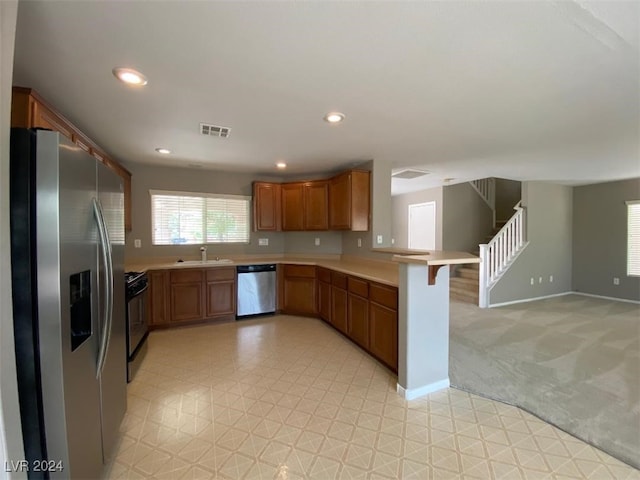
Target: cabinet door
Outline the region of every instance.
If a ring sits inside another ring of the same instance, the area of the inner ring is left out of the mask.
[[[351,177],[350,173],[344,173],[331,179],[329,183],[329,229],[349,229],[351,224],[350,212],[351,198]]]
[[[303,185],[304,207],[304,230],[328,230],[328,182],[324,181],[315,181],[313,182],[308,182]]]
[[[282,219],[282,230],[304,230],[303,184],[302,183],[281,184]]]
[[[369,345],[369,316],[368,311],[369,309],[368,300],[353,294],[348,294],[348,316],[347,333],[350,338],[365,349],[368,349]]]
[[[281,212],[280,201],[281,191],[280,184],[261,182],[254,182],[253,189],[253,201],[254,229],[258,231],[276,231],[280,230],[280,210]]]
[[[171,290],[171,321],[174,322],[197,320],[204,318],[203,312],[202,283],[199,282],[195,283],[172,283],[170,288]]]
[[[285,313],[305,315],[316,315],[316,283],[315,279],[300,277],[285,277],[283,284],[284,291],[283,300],[283,310]]]
[[[374,302],[370,302],[369,307],[370,324],[369,341],[369,349],[372,353],[395,371],[397,371],[398,363],[397,342],[397,331],[398,327],[397,316],[397,311],[378,304]]]
[[[339,330],[346,334],[347,332],[347,291],[332,285],[331,306],[331,323]]]
[[[318,281],[318,311],[320,318],[329,323],[331,323],[331,286],[328,282]]]
[[[147,309],[148,315],[148,323],[151,325],[161,325],[169,323],[169,318],[167,305],[169,297],[169,276],[167,271],[157,270],[148,271],[149,289],[149,305]]]
[[[207,294],[206,298],[207,302],[206,315],[207,318],[221,316],[230,316],[235,315],[235,303],[236,299],[235,288],[235,282],[231,281],[223,281],[219,282],[207,282]]]

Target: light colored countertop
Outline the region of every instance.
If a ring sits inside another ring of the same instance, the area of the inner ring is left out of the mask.
[[[146,272],[150,270],[180,269],[189,268],[203,268],[234,267],[240,265],[283,264],[315,265],[368,280],[392,286],[398,286],[398,263],[355,256],[327,255],[315,256],[293,255],[249,256],[229,256],[224,258],[232,259],[232,263],[185,263],[197,259],[183,256],[184,263],[178,263],[172,258],[160,258],[138,259],[126,262],[125,271],[133,271]]]
[[[447,251],[429,251],[418,255],[414,254],[397,254],[392,257],[393,261],[402,263],[423,264],[430,266],[457,264],[480,263],[480,258],[467,252]]]

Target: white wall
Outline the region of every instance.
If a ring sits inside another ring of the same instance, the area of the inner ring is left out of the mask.
[[[0,468],[0,478],[25,478],[26,475],[11,474],[5,471],[5,461],[24,459],[17,390],[11,297],[10,247],[9,228],[9,141],[13,55],[18,4],[16,0],[0,0]]]

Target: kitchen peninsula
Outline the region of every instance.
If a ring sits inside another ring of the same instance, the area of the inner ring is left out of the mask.
[[[340,255],[309,256],[299,255],[244,256],[231,258],[233,266],[240,265],[268,263],[278,264],[278,312],[319,317],[398,373],[398,391],[405,399],[412,399],[449,386],[448,366],[449,336],[449,268],[442,268],[452,264],[479,263],[479,258],[464,252],[430,251],[412,251],[392,249],[377,249],[386,260],[373,260],[368,257]],[[127,265],[128,269],[148,272],[152,281],[151,292],[167,291],[170,282],[168,272],[176,270],[195,270],[230,269],[230,263],[195,265],[191,263],[176,263],[175,259],[139,259]],[[159,289],[153,286],[154,274],[161,275],[162,284]],[[171,312],[170,302],[168,298],[159,304],[169,305],[164,312]],[[296,275],[296,267],[311,267]],[[152,299],[151,315],[154,315],[154,304],[160,303]],[[163,326],[176,326],[167,320]],[[169,318],[170,314],[165,313],[162,318]],[[302,281],[305,288],[298,288]]]

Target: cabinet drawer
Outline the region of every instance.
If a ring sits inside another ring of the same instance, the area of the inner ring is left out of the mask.
[[[203,270],[197,269],[187,269],[183,270],[171,270],[171,283],[183,283],[198,282],[198,283],[203,281]]]
[[[347,290],[347,275],[338,272],[332,271],[331,272],[331,283],[337,287],[343,289]]]
[[[323,282],[330,283],[331,283],[331,274],[330,270],[323,268],[318,268],[317,271],[317,275],[319,280]]]
[[[369,294],[368,283],[367,281],[357,278],[349,276],[348,279],[348,291],[362,297],[367,298]]]
[[[385,306],[392,309],[397,309],[398,301],[398,292],[397,288],[374,283],[370,283],[370,300],[377,303]]]
[[[311,278],[315,278],[316,275],[315,266],[307,265],[284,265],[283,267],[284,277],[296,277]]]
[[[209,282],[213,281],[234,280],[235,276],[236,269],[227,267],[219,267],[215,268],[211,268],[206,270],[206,280]]]

